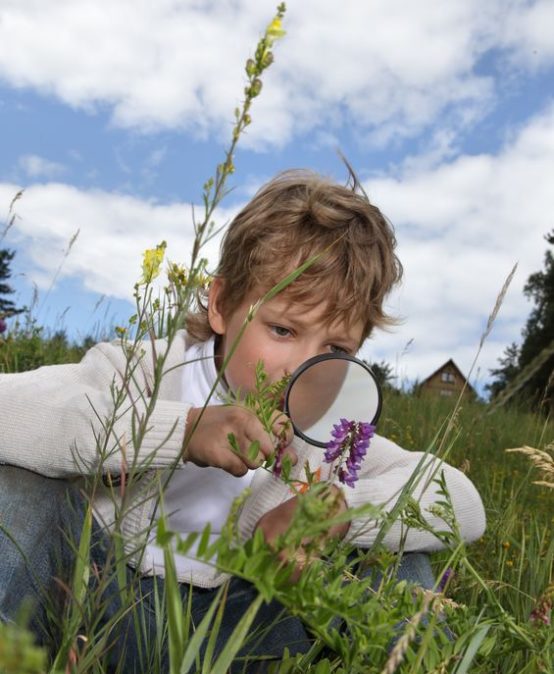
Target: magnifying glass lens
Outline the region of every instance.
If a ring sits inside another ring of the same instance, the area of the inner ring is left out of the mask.
[[[292,376],[285,397],[285,409],[293,425],[295,433],[312,444],[323,447],[330,441],[333,428],[342,418],[375,425],[381,409],[381,395],[378,383],[368,366],[356,358],[342,354],[326,354],[306,361]]]

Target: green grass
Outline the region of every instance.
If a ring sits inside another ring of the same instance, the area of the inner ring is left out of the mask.
[[[448,587],[448,596],[461,606],[447,617],[456,637],[454,642],[438,643],[430,628],[423,629],[418,639],[426,648],[411,645],[403,655],[395,672],[464,672],[515,674],[552,671],[554,645],[551,627],[531,624],[530,617],[538,599],[553,582],[554,544],[552,533],[554,521],[554,491],[532,484],[539,476],[525,456],[506,453],[504,449],[526,445],[543,448],[554,436],[554,425],[543,418],[523,411],[501,408],[490,413],[487,404],[467,401],[456,413],[455,422],[443,444],[449,463],[467,472],[483,497],[489,523],[485,535],[470,546],[466,557],[462,555],[455,559],[456,572]],[[408,396],[387,391],[378,431],[408,449],[418,450],[440,446],[453,403],[437,398]],[[12,369],[17,364],[36,365],[36,353],[46,354],[46,360],[58,362],[77,360],[81,352],[66,343],[47,341],[29,357],[29,337],[21,334],[9,336],[0,346],[0,359],[8,354]],[[40,657],[31,654],[30,644],[20,639],[24,651],[30,651],[28,669],[13,668],[13,652],[6,645],[13,642],[13,634],[0,627],[0,672],[45,671]],[[317,622],[317,613],[305,585],[306,596],[302,595],[302,585],[291,591],[271,583],[264,591],[275,592],[282,600]],[[317,664],[315,659],[287,660],[277,672],[344,671],[335,656]],[[379,620],[396,619],[394,589],[384,594],[380,606],[367,605]],[[188,620],[185,606],[182,617],[175,613],[160,615],[160,626]],[[432,559],[438,573],[448,563],[450,553],[444,550]],[[198,643],[189,641],[181,649],[192,663]],[[382,672],[383,661],[374,668],[352,664],[349,671]],[[10,655],[12,665],[2,670],[2,653]],[[249,555],[262,554],[255,545],[249,548]],[[58,654],[57,667],[63,669],[65,659]],[[79,626],[67,624],[66,631],[75,632]],[[261,557],[259,569],[271,562]],[[91,653],[83,662],[95,662]],[[42,338],[38,333],[31,338],[36,342]],[[231,567],[238,559],[231,556]],[[68,611],[74,621],[75,611]],[[41,663],[34,670],[32,662]],[[76,666],[71,671],[85,671]],[[322,628],[322,644],[326,637]]]
[[[476,402],[463,402],[456,414],[456,420],[449,434],[447,462],[465,471],[477,487],[484,500],[490,518],[494,519],[498,513],[505,515],[506,508],[516,509],[518,519],[525,521],[533,520],[550,527],[554,523],[553,492],[532,484],[533,479],[538,479],[538,474],[530,469],[530,463],[524,456],[504,452],[509,448],[525,446],[542,447],[554,439],[554,423],[541,416],[513,408],[499,408],[490,412],[487,404]],[[430,447],[438,434],[440,438],[445,429],[445,422],[452,414],[454,403],[438,397],[419,397],[400,395],[390,392],[385,394],[383,413],[379,423],[379,432],[407,449],[423,450]]]
[[[44,365],[79,362],[87,351],[98,340],[88,337],[79,342],[70,342],[64,330],[52,331],[39,325],[30,317],[24,324],[16,322],[7,333],[0,337],[0,373],[15,373],[35,369]]]
[[[554,580],[554,490],[532,484],[541,477],[524,455],[505,453],[506,449],[525,445],[542,448],[554,439],[554,424],[544,417],[514,408],[500,408],[490,412],[487,404],[466,401],[457,412],[447,461],[466,472],[478,489],[483,499],[487,515],[487,529],[484,536],[470,547],[469,557],[473,565],[505,610],[515,617],[516,622],[526,628],[530,625],[530,616],[537,599]],[[408,449],[425,449],[444,428],[443,421],[452,413],[453,403],[437,398],[420,398],[390,393],[386,397],[379,431]],[[554,648],[551,629],[545,625],[543,629],[551,633],[545,649],[550,652],[550,663],[533,656],[519,643],[504,634],[496,640],[490,657],[478,657],[470,672],[552,672]],[[462,566],[449,588],[452,598],[476,611],[487,606],[487,599],[482,587]],[[446,552],[433,557],[438,569],[447,556]]]

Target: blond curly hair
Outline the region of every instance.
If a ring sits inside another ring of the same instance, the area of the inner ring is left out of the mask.
[[[378,208],[371,203],[352,171],[346,187],[316,173],[305,170],[289,170],[278,175],[263,186],[233,220],[226,232],[221,245],[221,256],[215,275],[225,280],[219,299],[226,316],[230,315],[254,288],[270,289],[296,268],[316,254],[321,254],[317,260],[283,291],[291,301],[299,302],[309,308],[321,305],[325,307],[324,318],[330,322],[342,320],[351,325],[361,321],[364,326],[362,341],[377,327],[383,328],[395,321],[384,312],[383,304],[386,296],[402,276],[402,267],[394,252],[396,244],[393,228]],[[205,340],[213,334],[208,321],[207,308],[207,291],[200,289],[196,311],[189,314],[186,323],[187,331],[198,340]]]

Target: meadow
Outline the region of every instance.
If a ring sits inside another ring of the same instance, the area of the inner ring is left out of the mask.
[[[349,615],[350,607],[343,608],[343,618],[349,627],[339,639],[329,626],[329,614],[314,607],[314,588],[333,607],[343,593],[332,583],[345,574],[346,560],[337,550],[330,550],[326,568],[315,584],[313,576],[293,586],[261,544],[237,543],[231,526],[218,551],[222,567],[259,584],[260,598],[276,597],[308,622],[316,636],[313,651],[308,656],[286,659],[274,665],[274,672],[467,672],[512,674],[554,671],[554,632],[550,621],[554,585],[554,488],[536,484],[542,474],[522,453],[506,453],[506,449],[528,446],[544,449],[554,436],[554,425],[547,417],[508,407],[493,408],[482,401],[464,401],[454,410],[455,403],[438,397],[409,395],[387,387],[378,431],[408,449],[440,452],[448,462],[467,473],[482,495],[489,523],[484,537],[466,548],[452,538],[444,551],[431,556],[437,579],[447,568],[453,570],[444,589],[436,591],[431,600],[440,606],[441,619],[423,595],[397,588],[395,583],[385,582],[368,601],[363,581],[358,583],[357,603],[364,596],[366,617],[360,626],[358,613]],[[72,597],[61,628],[68,640],[53,658],[34,646],[24,627],[0,626],[0,672],[103,672],[102,657],[105,640],[74,617],[91,615],[100,610],[96,593],[82,593],[88,555],[85,549],[73,581]],[[167,596],[159,601],[161,631],[170,642],[190,632],[175,653],[171,671],[191,671],[195,661],[199,671],[226,671],[240,643],[249,636],[245,624],[222,661],[202,664],[200,660],[201,636],[208,640],[217,630],[217,620],[192,631],[185,606],[172,613],[171,581]],[[25,363],[29,368],[59,362],[76,362],[89,344],[71,345],[60,335],[38,332],[35,326],[29,335],[24,329],[6,334],[0,345],[2,371],[23,371],[15,365]],[[371,641],[371,626],[377,622],[389,622],[387,630],[379,636],[381,647],[376,649],[365,643],[353,651],[350,640],[363,628]],[[398,627],[398,604],[413,618],[426,612],[427,618],[412,629],[410,620]],[[369,555],[373,564],[385,569],[391,558],[385,550],[374,549]],[[303,533],[314,524],[308,507],[299,524]],[[398,644],[404,642],[393,660],[392,647],[382,648],[383,640]],[[143,671],[159,672],[155,656]],[[444,619],[452,633],[448,640],[441,633]],[[163,530],[160,540],[171,541],[171,534]],[[117,562],[107,573],[117,574]],[[401,518],[409,516],[406,511],[396,514]],[[82,540],[89,540],[85,529]]]
[[[285,656],[270,665],[270,672],[331,674],[453,673],[508,674],[554,673],[554,632],[551,621],[554,592],[554,462],[551,458],[554,426],[548,417],[505,406],[494,408],[480,401],[454,403],[443,399],[414,396],[387,388],[378,431],[404,447],[439,456],[468,474],[484,498],[488,528],[483,538],[468,547],[458,534],[449,494],[438,473],[434,478],[442,497],[440,508],[446,529],[435,532],[445,547],[431,559],[438,582],[431,592],[394,579],[395,556],[380,543],[357,554],[355,562],[376,571],[364,578],[353,564],[351,550],[320,538],[330,522],[347,521],[355,515],[350,512],[340,518],[322,483],[305,490],[290,529],[279,543],[281,552],[293,555],[307,537],[326,546],[322,554],[308,553],[309,563],[296,583],[291,582],[291,565],[283,565],[258,533],[245,542],[236,531],[237,503],[218,542],[209,545],[209,530],[182,539],[168,529],[164,516],[157,525],[157,543],[164,548],[166,574],[165,589],[155,596],[156,638],[145,646],[144,674],[161,672],[160,651],[168,649],[170,674],[193,672],[220,674],[243,671],[243,663],[235,657],[248,638],[255,613],[264,601],[275,599],[304,621],[314,639],[312,648],[305,656]],[[66,608],[63,615],[50,615],[59,637],[50,652],[34,645],[23,613],[19,625],[0,625],[0,673],[15,674],[105,673],[111,631],[126,614],[132,613],[139,629],[142,621],[136,576],[129,576],[117,518],[112,534],[113,548],[99,576],[91,561],[91,509],[87,509],[76,551],[75,571],[66,586]],[[198,287],[205,283],[206,261],[201,258],[202,245],[213,233],[213,212],[226,193],[226,178],[234,172],[234,148],[250,119],[250,106],[262,89],[261,74],[273,62],[272,45],[281,35],[282,5],[246,66],[247,83],[243,107],[236,110],[231,144],[213,177],[203,185],[204,215],[195,222],[196,240],[188,266],[169,265],[167,289],[161,300],[154,296],[151,282],[161,271],[165,244],[144,253],[143,277],[135,286],[136,313],[110,337],[120,340],[128,361],[122,381],[112,387],[113,416],[101,422],[107,438],[113,428],[133,376],[133,364],[145,341],[164,334],[170,344],[193,304]],[[190,606],[182,603],[175,573],[173,550],[186,554],[194,542],[199,542],[197,556],[211,561],[215,554],[219,568],[251,582],[259,593],[222,650],[216,653],[214,645],[225,604],[225,585],[200,624],[192,625]],[[0,336],[0,373],[20,372],[44,365],[78,361],[93,343],[70,344],[63,334],[50,334],[29,317]],[[134,462],[158,398],[165,354],[161,352],[151,392],[141,409],[133,407],[133,438],[127,452],[126,481],[111,488],[119,519],[134,505],[127,500],[135,480],[141,479],[144,467]],[[425,529],[427,525],[407,484],[391,512],[373,508],[355,514],[372,516],[384,532],[399,518],[406,526]],[[98,615],[106,608],[101,590],[114,579],[124,602],[121,611],[99,630]],[[102,462],[109,458],[106,441],[96,438],[100,463],[97,474],[89,477],[90,490],[102,479]],[[264,296],[263,302],[287,286],[313,261],[309,260]],[[262,385],[252,407],[262,417],[267,414],[265,392]],[[524,447],[534,448],[530,455],[505,451]],[[538,467],[532,458],[543,457]]]

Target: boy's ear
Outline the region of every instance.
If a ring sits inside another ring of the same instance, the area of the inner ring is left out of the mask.
[[[224,335],[226,331],[226,322],[221,307],[221,292],[224,286],[224,280],[220,277],[215,277],[210,284],[208,299],[208,321],[213,332],[219,335]]]

